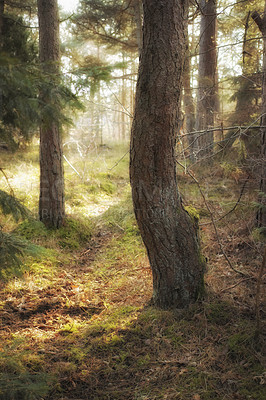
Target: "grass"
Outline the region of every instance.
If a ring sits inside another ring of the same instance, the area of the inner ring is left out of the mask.
[[[207,298],[184,311],[161,311],[149,305],[152,292],[152,279],[149,264],[133,214],[128,181],[128,160],[124,159],[116,167],[111,169],[126,152],[125,148],[114,148],[95,151],[84,160],[67,153],[68,159],[81,176],[66,164],[66,191],[68,218],[65,226],[57,231],[47,229],[34,218],[17,223],[1,215],[1,222],[6,232],[15,231],[19,237],[39,250],[26,256],[19,275],[10,272],[0,284],[0,313],[2,321],[0,353],[0,399],[7,400],[79,400],[151,400],[155,399],[206,400],[262,400],[265,396],[265,379],[262,336],[257,337],[254,309],[254,297],[256,293],[255,275],[260,267],[260,242],[248,227],[253,211],[249,206],[253,194],[246,191],[236,211],[230,217],[217,223],[220,239],[232,262],[249,275],[249,280],[236,275],[226,263],[214,238],[213,228],[209,225],[201,225],[201,234],[209,269],[206,278]],[[18,155],[15,163],[6,157],[11,183],[18,196],[34,215],[37,198],[37,157],[35,149],[32,153]],[[231,175],[236,169],[226,166],[215,181],[211,175],[206,175],[203,185],[208,191],[208,201],[215,216],[228,211],[237,198],[240,189]],[[208,222],[208,214],[195,184],[188,177],[181,175],[180,188],[189,211],[194,213],[199,225]],[[214,193],[218,184],[226,186],[226,197],[223,189]],[[31,176],[31,183],[21,178]],[[32,190],[25,196],[29,184]],[[1,186],[7,184],[2,177]]]

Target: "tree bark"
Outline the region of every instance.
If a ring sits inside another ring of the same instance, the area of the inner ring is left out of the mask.
[[[263,43],[264,47],[263,52],[263,73],[262,96],[262,106],[261,129],[261,157],[259,161],[260,167],[260,180],[258,201],[260,206],[256,215],[256,226],[261,229],[264,235],[266,236],[266,167],[265,169],[266,161],[266,103],[266,0],[265,5],[263,18],[261,18],[257,11],[252,14],[252,17],[261,31],[263,38]]]
[[[202,287],[204,268],[201,260],[195,225],[187,212],[183,209],[177,186],[175,149],[176,145],[176,131],[179,112],[179,102],[181,91],[181,80],[183,69],[185,50],[184,17],[187,5],[186,1],[180,0],[144,0],[144,39],[140,62],[136,96],[136,104],[131,137],[130,164],[130,175],[134,208],[137,222],[147,251],[153,274],[153,299],[156,306],[163,308],[184,308],[196,300]]]
[[[213,132],[208,132],[208,127],[214,127],[215,115],[218,109],[218,100],[217,87],[218,89],[217,62],[216,40],[217,32],[217,16],[216,14],[217,0],[202,0],[202,12],[200,28],[199,64],[198,79],[197,111],[196,118],[196,131],[206,130],[205,134],[199,136],[197,141],[198,153],[198,157],[201,159],[212,156],[213,148],[214,136]]]
[[[39,214],[40,220],[48,226],[58,228],[63,224],[65,216],[64,197],[64,183],[62,149],[62,140],[58,122],[55,118],[46,116],[41,122],[40,131],[40,185]],[[58,80],[60,72],[59,29],[59,21],[57,0],[38,0],[39,38],[39,42],[40,60],[43,71],[54,85],[53,91],[55,90]],[[49,89],[46,88],[40,92],[40,102],[44,111],[47,106],[51,106],[51,85]],[[53,105],[58,106],[55,102]]]

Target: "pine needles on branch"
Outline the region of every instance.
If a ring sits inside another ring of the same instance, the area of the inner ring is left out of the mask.
[[[13,267],[17,267],[21,265],[21,261],[25,251],[28,250],[28,245],[25,241],[10,233],[3,232],[1,225],[0,228],[0,276],[4,277],[6,270]],[[14,195],[9,194],[1,189],[0,191],[0,209],[4,215],[10,215],[17,221],[26,218],[29,214],[28,210],[16,199]]]

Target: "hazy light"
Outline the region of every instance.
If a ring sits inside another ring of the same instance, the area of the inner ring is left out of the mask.
[[[64,11],[69,12],[74,11],[76,9],[79,2],[79,0],[58,0],[58,3],[59,5]]]

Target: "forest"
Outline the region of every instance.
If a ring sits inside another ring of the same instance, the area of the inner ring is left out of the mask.
[[[266,0],[0,0],[0,400],[264,400],[266,379],[265,325],[266,198]]]

